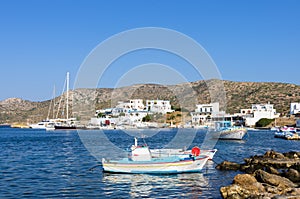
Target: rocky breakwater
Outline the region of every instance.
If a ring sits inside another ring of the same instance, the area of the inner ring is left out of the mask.
[[[281,153],[273,151],[267,151],[263,156],[253,156],[249,158],[245,158],[243,164],[225,161],[217,165],[216,169],[223,170],[238,170],[246,173],[244,174],[239,174],[235,176],[232,184],[228,186],[222,187],[219,189],[223,198],[233,199],[238,198],[277,198],[275,199],[284,198],[300,198],[300,152],[295,152]]]

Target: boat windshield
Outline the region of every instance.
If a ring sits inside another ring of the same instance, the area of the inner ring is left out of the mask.
[[[231,127],[231,122],[229,121],[222,121],[220,122],[216,122],[216,128],[226,128]]]

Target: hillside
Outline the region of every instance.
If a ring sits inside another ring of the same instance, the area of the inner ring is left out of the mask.
[[[219,97],[223,99],[218,89],[223,84],[226,92],[226,103],[222,105],[226,108],[226,112],[231,113],[239,112],[241,108],[251,108],[251,104],[260,103],[270,103],[274,105],[278,112],[284,114],[288,114],[291,102],[300,102],[300,86],[292,84],[278,83],[235,82],[221,80],[210,80],[208,81],[200,81],[168,86],[152,84],[134,85],[129,87],[125,87],[113,89],[104,88],[90,89],[79,89],[74,91],[70,91],[70,96],[73,96],[69,103],[73,105],[74,109],[70,106],[70,115],[73,109],[73,116],[86,120],[91,117],[96,109],[112,107],[116,105],[118,101],[124,101],[131,99],[139,98],[144,100],[149,99],[161,99],[170,100],[173,107],[177,108],[181,107],[190,111],[194,111],[196,103],[211,103],[209,88]],[[30,123],[39,121],[47,117],[51,100],[40,102],[32,102],[16,98],[10,98],[0,102],[0,123],[11,123],[15,122],[24,123]],[[64,117],[62,109],[65,102],[65,95],[53,99],[55,103],[54,108],[50,108],[50,117]]]

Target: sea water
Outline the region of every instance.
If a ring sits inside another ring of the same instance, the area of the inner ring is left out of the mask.
[[[219,190],[221,186],[230,185],[234,176],[239,172],[231,171],[220,171],[215,169],[216,164],[226,160],[242,163],[244,158],[254,155],[261,155],[272,149],[281,152],[287,152],[293,150],[299,150],[300,142],[275,139],[272,131],[249,131],[244,141],[233,141],[219,140],[214,147],[218,149],[213,161],[208,162],[201,173],[169,175],[146,175],[112,174],[102,173],[102,168],[99,160],[90,153],[82,142],[77,131],[52,131],[25,129],[0,128],[0,198],[217,198],[221,197]],[[176,135],[177,129],[171,130],[162,130],[154,135],[144,139],[150,147],[155,148],[166,144]],[[133,142],[133,137],[120,130],[105,131],[105,135],[111,142],[124,148],[129,147]],[[205,136],[205,131],[199,131],[194,138],[192,145],[201,145]],[[99,134],[99,130],[85,132],[91,136]],[[186,134],[191,133],[186,129]]]

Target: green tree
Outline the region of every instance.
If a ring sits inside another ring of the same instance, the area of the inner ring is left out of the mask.
[[[261,118],[263,119],[261,119],[257,122],[256,122],[255,126],[258,127],[266,127],[267,126],[275,120],[273,119]]]
[[[102,118],[103,117],[103,113],[99,112],[97,116],[98,118]]]
[[[147,114],[146,116],[142,118],[143,123],[144,122],[148,122],[151,121],[151,116]]]

